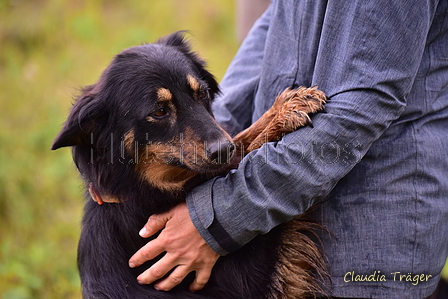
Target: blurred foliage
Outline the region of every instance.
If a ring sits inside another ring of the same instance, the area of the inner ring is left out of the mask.
[[[234,2],[229,0],[153,0],[149,1],[133,0],[0,0],[0,276],[0,299],[52,298],[81,298],[76,262],[76,250],[80,227],[83,188],[73,165],[69,148],[51,152],[49,148],[65,119],[72,102],[80,87],[94,83],[115,54],[127,47],[153,41],[174,31],[188,29],[193,46],[209,63],[209,69],[220,79],[238,46],[234,31]]]

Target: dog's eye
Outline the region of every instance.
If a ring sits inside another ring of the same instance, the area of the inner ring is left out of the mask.
[[[198,96],[200,100],[205,100],[209,98],[210,97],[209,90],[207,89],[201,89],[199,92]]]
[[[158,109],[152,113],[152,117],[153,116],[157,118],[161,118],[168,114],[168,111],[164,108],[160,108]]]

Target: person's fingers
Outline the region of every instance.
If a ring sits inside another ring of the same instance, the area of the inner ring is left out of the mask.
[[[185,278],[192,270],[188,268],[189,267],[182,265],[178,265],[174,270],[168,277],[156,283],[154,287],[158,290],[163,291],[168,291],[170,290],[182,282]]]
[[[139,235],[144,238],[147,238],[153,235],[164,228],[166,224],[166,222],[170,219],[170,215],[167,213],[163,213],[165,214],[151,215],[148,220],[144,227],[140,230]]]
[[[211,275],[211,271],[214,264],[209,268],[211,269],[201,269],[200,271],[196,271],[196,276],[194,281],[190,284],[189,289],[189,290],[193,292],[201,290],[206,284],[208,282]]]
[[[211,274],[211,270],[220,256],[210,248],[196,229],[190,218],[186,204],[180,204],[167,213],[151,216],[140,234],[143,237],[150,236],[160,230],[160,234],[134,254],[129,261],[130,267],[136,267],[147,261],[155,258],[165,251],[166,254],[152,266],[140,275],[137,279],[140,284],[150,284],[164,278],[155,284],[156,289],[167,291],[178,285],[190,272],[196,271],[196,277],[194,281],[190,286],[190,290],[195,291],[202,289],[207,282]],[[171,271],[170,275],[166,275]]]
[[[141,284],[150,284],[160,279],[166,275],[170,270],[177,266],[176,260],[171,255],[167,253],[166,255],[148,269],[141,274],[137,277],[137,281]]]
[[[129,267],[134,268],[139,266],[148,261],[153,259],[162,253],[166,251],[163,244],[160,239],[156,238],[148,243],[137,251],[130,259],[129,262]]]
[[[158,290],[163,291],[169,291],[182,282],[190,272],[196,271],[196,277],[188,289],[193,292],[201,290],[209,280],[214,263],[210,263],[197,269],[184,265],[178,265],[168,277],[156,283],[154,287]],[[137,278],[140,283],[149,284],[163,277],[169,272],[173,265],[178,264],[174,258],[161,263],[157,263]]]

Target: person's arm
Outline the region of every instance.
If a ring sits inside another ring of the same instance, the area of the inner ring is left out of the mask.
[[[274,227],[304,212],[314,204],[327,196],[340,179],[344,177],[365,154],[371,145],[404,110],[406,105],[406,97],[410,91],[421,60],[435,8],[431,3],[417,1],[411,5],[402,1],[375,1],[377,2],[339,3],[337,8],[329,1],[325,18],[314,73],[313,84],[317,85],[331,98],[326,107],[327,113],[315,115],[313,120],[314,128],[306,127],[287,135],[277,143],[269,143],[245,157],[237,169],[224,177],[216,178],[194,189],[187,197],[187,203],[193,223],[212,249],[221,255],[234,251],[250,241],[257,235],[267,233]]]
[[[249,126],[252,120],[253,101],[259,82],[264,54],[265,42],[270,20],[272,13],[272,4],[254,25],[232,61],[220,85],[223,94],[218,97],[213,104],[213,109],[216,120],[233,136]]]

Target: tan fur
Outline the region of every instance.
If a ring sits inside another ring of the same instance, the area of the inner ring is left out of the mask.
[[[144,150],[140,152],[139,159],[136,167],[138,172],[142,175],[143,179],[147,181],[155,187],[166,191],[175,192],[181,191],[184,184],[199,173],[191,169],[200,169],[208,166],[212,163],[207,156],[203,141],[196,135],[193,129],[188,127],[183,134],[166,143],[159,143],[146,145]],[[173,166],[167,164],[174,159],[178,160],[189,169],[186,169]],[[233,139],[223,131],[230,141]]]
[[[278,251],[278,260],[275,273],[273,277],[273,285],[269,299],[287,299],[308,298],[313,297],[317,294],[322,294],[326,293],[319,286],[318,281],[328,278],[327,270],[325,265],[323,256],[315,241],[300,231],[312,232],[316,230],[323,229],[320,225],[308,221],[302,216],[294,219],[282,225],[282,234],[280,238],[280,245]]]
[[[192,76],[191,75],[187,75],[187,81],[189,85],[194,92],[198,92],[200,88],[199,82]]]
[[[175,193],[181,190],[187,181],[197,175],[197,173],[189,170],[177,167],[159,163],[155,162],[149,164],[142,168],[143,172],[142,173],[144,179],[154,186],[162,190]]]
[[[169,89],[163,88],[159,88],[157,92],[157,98],[159,103],[164,106],[168,107],[170,111],[170,125],[172,126],[176,124],[177,120],[177,110],[175,106],[172,101],[173,99],[173,95]],[[149,122],[153,122],[157,121],[154,117],[150,116],[147,116],[146,119]],[[160,107],[163,108],[165,107]]]
[[[135,149],[134,142],[134,132],[135,131],[131,130],[125,135],[123,142],[123,145],[125,149],[128,153],[132,155]]]
[[[171,91],[165,88],[160,88],[157,92],[158,100],[163,102],[164,101],[171,101],[173,97]]]
[[[298,128],[311,122],[308,115],[322,110],[327,98],[324,93],[320,91],[316,87],[308,88],[300,87],[296,89],[287,89],[278,95],[272,107],[257,121],[247,129],[237,135],[234,140],[245,154],[260,147],[267,142],[278,141],[286,134],[294,131]]]

